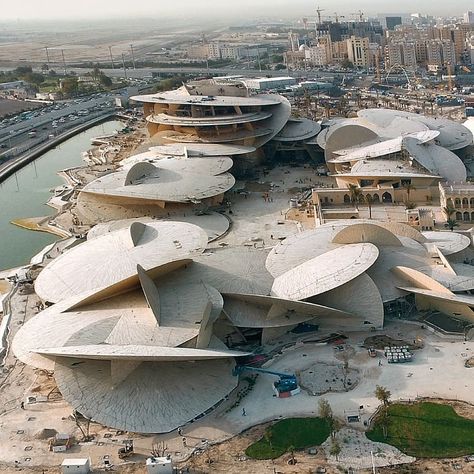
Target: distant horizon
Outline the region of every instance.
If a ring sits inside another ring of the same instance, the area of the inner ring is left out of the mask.
[[[312,0],[293,0],[290,7],[287,0],[241,0],[237,2],[222,0],[216,4],[215,0],[178,0],[174,2],[160,0],[160,4],[152,0],[137,0],[132,4],[123,0],[102,0],[100,3],[94,0],[84,0],[76,4],[67,3],[62,0],[49,0],[39,3],[35,0],[21,0],[15,4],[2,5],[2,16],[0,23],[39,21],[44,22],[59,20],[74,23],[85,21],[101,21],[109,19],[140,20],[149,20],[153,17],[165,19],[183,19],[187,17],[192,20],[228,20],[237,21],[257,19],[261,17],[289,19],[305,16],[311,18],[316,15],[316,3]],[[450,17],[459,16],[469,10],[474,10],[473,0],[456,0],[455,10],[447,1],[434,6],[431,0],[417,0],[415,10],[412,0],[398,0],[394,9],[394,2],[367,0],[359,0],[356,7],[351,0],[342,0],[335,2],[320,0],[319,3],[323,17],[339,15],[354,18],[356,14],[355,10],[361,10],[368,16],[375,16],[379,14],[402,13],[406,14],[417,13],[425,15]]]

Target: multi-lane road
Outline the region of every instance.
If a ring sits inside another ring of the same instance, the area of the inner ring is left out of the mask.
[[[77,100],[67,101],[30,112],[36,115],[24,120],[19,120],[15,123],[0,125],[0,156],[11,157],[18,154],[18,152],[27,150],[35,146],[46,139],[51,135],[57,135],[77,124],[85,119],[95,116],[108,113],[113,107],[114,100],[112,95],[105,94],[98,96]],[[71,119],[71,115],[76,118]]]
[[[280,77],[288,74],[292,77],[298,78],[303,77],[318,77],[323,78],[357,74],[353,72],[335,71],[326,71],[316,70],[312,71],[298,70],[265,70],[238,68],[240,69],[226,67],[222,68],[192,67],[180,67],[170,68],[141,68],[133,69],[129,68],[125,70],[121,68],[111,69],[104,69],[103,72],[110,77],[126,77],[130,79],[140,79],[152,77],[154,75],[174,74],[179,75],[193,74],[206,76],[209,75],[231,75],[248,76],[252,77],[256,76],[261,77],[269,76],[274,77]],[[78,74],[84,74],[85,69],[81,68],[75,68],[72,70]]]

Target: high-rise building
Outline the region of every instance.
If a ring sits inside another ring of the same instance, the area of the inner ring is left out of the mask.
[[[443,61],[443,65],[446,65],[445,66],[449,64],[454,66],[457,63],[456,58],[456,50],[453,41],[447,40],[443,40],[441,46]]]
[[[401,44],[399,43],[389,43],[385,48],[385,59],[386,65],[391,67],[397,65],[402,65],[403,62]]]
[[[473,24],[474,24],[474,12],[470,11],[468,11],[463,15],[463,19],[464,23]]]
[[[428,65],[433,66],[438,66],[456,65],[456,56],[454,43],[450,40],[432,40],[427,42],[427,61]]]
[[[422,40],[416,40],[414,46],[415,46],[415,50],[416,60],[417,64],[426,64],[427,60],[427,45],[426,41]]]
[[[223,59],[238,59],[242,56],[241,51],[241,47],[238,45],[232,44],[226,45],[228,44],[225,44],[220,47],[220,52],[222,60]]]
[[[221,55],[220,46],[218,42],[213,42],[208,45],[209,51],[209,59],[221,59]]]
[[[414,43],[408,42],[404,42],[406,43],[402,43],[403,63],[403,65],[404,65],[408,67],[414,67],[417,65],[416,56],[416,51]]]
[[[367,67],[370,65],[369,42],[369,38],[363,38],[352,36],[347,40],[347,47],[348,59],[357,67]]]
[[[390,66],[400,65],[410,67],[415,67],[417,63],[416,51],[415,44],[411,42],[399,42],[393,43],[387,45],[385,49],[386,57],[386,63]]]
[[[322,44],[318,44],[309,48],[305,49],[305,58],[307,63],[313,66],[323,66],[328,64],[328,56],[326,46]]]
[[[394,30],[396,26],[401,25],[402,23],[402,18],[399,16],[389,16],[385,18],[386,22],[387,29],[390,30]]]
[[[426,43],[427,57],[427,61],[428,65],[435,66],[442,66],[443,62],[442,51],[439,40],[431,40]]]

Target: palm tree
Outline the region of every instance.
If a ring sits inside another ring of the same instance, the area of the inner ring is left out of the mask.
[[[448,227],[451,232],[455,229],[454,228],[459,226],[459,223],[452,216],[455,212],[454,208],[448,204],[448,206],[442,208],[442,210],[445,215],[447,219],[445,225],[446,229]]]
[[[364,199],[367,204],[369,212],[369,219],[372,219],[372,207],[373,199],[371,195],[369,194],[367,194]]]
[[[416,188],[410,183],[412,182],[407,182],[403,184],[403,188],[405,189],[407,196],[407,204],[410,200],[410,193],[412,190],[416,190]]]
[[[452,233],[454,230],[454,228],[459,226],[459,224],[456,220],[452,218],[448,218],[445,224],[445,227],[449,229]]]
[[[448,220],[455,212],[455,208],[453,208],[449,203],[447,206],[442,208],[443,213],[444,213]]]
[[[351,202],[355,205],[356,210],[358,210],[358,205],[362,198],[362,193],[361,188],[355,185],[351,184],[349,186],[350,198]]]

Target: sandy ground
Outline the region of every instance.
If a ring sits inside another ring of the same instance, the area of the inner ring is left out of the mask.
[[[10,115],[16,114],[23,111],[32,110],[41,107],[38,103],[27,102],[18,100],[13,100],[0,98],[0,118]]]

